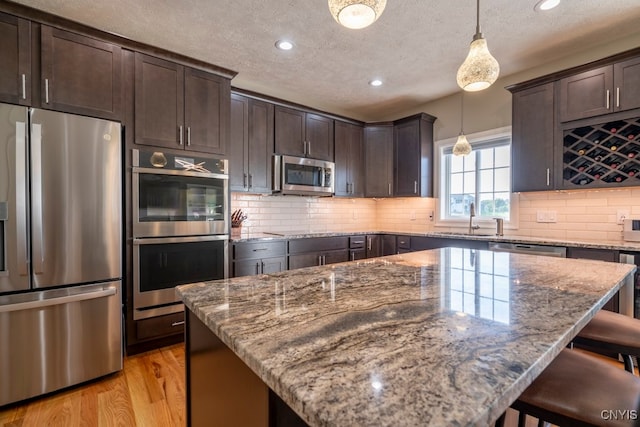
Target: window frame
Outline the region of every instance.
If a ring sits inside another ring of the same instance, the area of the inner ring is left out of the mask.
[[[468,218],[452,218],[444,217],[444,213],[446,208],[443,192],[443,186],[444,173],[446,173],[444,162],[445,151],[450,150],[457,140],[457,136],[441,140],[434,142],[434,195],[436,199],[435,226],[448,227],[469,227],[469,222]],[[498,128],[466,135],[467,138],[473,149],[481,149],[483,145],[488,146],[494,144],[496,140],[509,139],[512,147],[512,130],[511,126]],[[512,180],[511,178],[509,191],[510,197],[510,213],[509,218],[505,218],[504,223],[505,229],[518,229],[518,193],[514,193],[512,189]],[[473,222],[483,228],[495,228],[495,222],[491,219],[476,217]],[[513,166],[510,162],[511,175]],[[476,183],[476,193],[477,191],[477,181]]]

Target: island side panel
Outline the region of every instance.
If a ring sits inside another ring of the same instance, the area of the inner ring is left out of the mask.
[[[185,336],[187,404],[187,425],[194,427],[216,425],[228,425],[269,427],[269,389],[259,377],[255,374],[189,310],[187,310]]]

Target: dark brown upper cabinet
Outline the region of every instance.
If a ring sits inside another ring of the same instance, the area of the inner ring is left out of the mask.
[[[136,133],[135,140],[137,144],[189,150],[226,156],[227,151],[229,128],[230,83],[226,78],[137,52],[135,58],[135,113]]]
[[[394,132],[392,123],[384,124],[369,124],[365,125],[364,134],[365,168],[365,197],[393,197],[393,140]]]
[[[512,191],[519,192],[549,190],[554,189],[554,134],[555,130],[554,113],[554,83],[549,83],[513,93],[512,102],[512,159],[511,171],[512,175]]]
[[[364,163],[363,140],[363,127],[358,125],[344,122],[335,121],[335,196],[364,197]]]
[[[401,197],[432,197],[433,193],[432,166],[433,160],[433,124],[436,118],[424,113],[423,113],[394,122],[394,196]]]
[[[122,52],[119,46],[77,34],[42,25],[41,30],[41,53],[40,100],[43,108],[80,114],[114,120],[121,120],[122,102],[121,84],[122,80]]]
[[[0,12],[0,102],[25,105],[31,105],[31,48],[31,26],[29,21],[6,14]]]
[[[272,160],[274,147],[273,139],[274,104],[233,93],[231,97],[231,126],[229,150],[230,165],[229,178],[230,190],[260,193],[271,193]]]
[[[564,122],[632,109],[640,107],[640,58],[634,58],[624,61],[587,71],[561,79],[559,83],[560,99],[560,121]]]
[[[275,150],[277,154],[281,154],[325,160],[334,162],[334,120],[324,116],[281,106],[275,106]]]

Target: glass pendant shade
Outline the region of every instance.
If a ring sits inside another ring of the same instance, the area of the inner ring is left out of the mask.
[[[497,61],[491,54],[488,49],[486,41],[481,33],[479,13],[480,9],[480,0],[477,0],[477,13],[476,32],[471,43],[469,52],[465,60],[459,68],[457,74],[457,83],[463,90],[472,92],[486,89],[494,83],[498,78],[500,69]]]
[[[457,82],[460,87],[466,91],[479,91],[487,88],[493,84],[498,78],[500,69],[497,61],[490,53],[487,46],[486,39],[481,37],[472,41],[469,53],[463,64],[459,68],[457,74]]]
[[[453,145],[452,153],[456,156],[464,156],[470,154],[472,150],[472,148],[465,135],[461,132],[454,146]]]
[[[328,0],[328,4],[330,12],[337,22],[346,27],[352,29],[359,29],[367,27],[377,20],[382,13],[386,5],[386,0]]]

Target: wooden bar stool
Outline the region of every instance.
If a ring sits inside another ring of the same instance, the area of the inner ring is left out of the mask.
[[[640,357],[640,320],[624,315],[605,310],[600,310],[588,324],[579,333],[573,341],[576,344],[584,346],[586,349],[598,352],[603,351],[607,353],[616,353],[622,356],[625,368],[629,372],[634,372],[634,365],[632,356]]]
[[[640,378],[595,357],[575,350],[564,349],[557,357],[521,395],[512,406],[512,408],[541,420],[561,426],[624,426],[635,425],[639,422],[633,417],[640,417]]]

